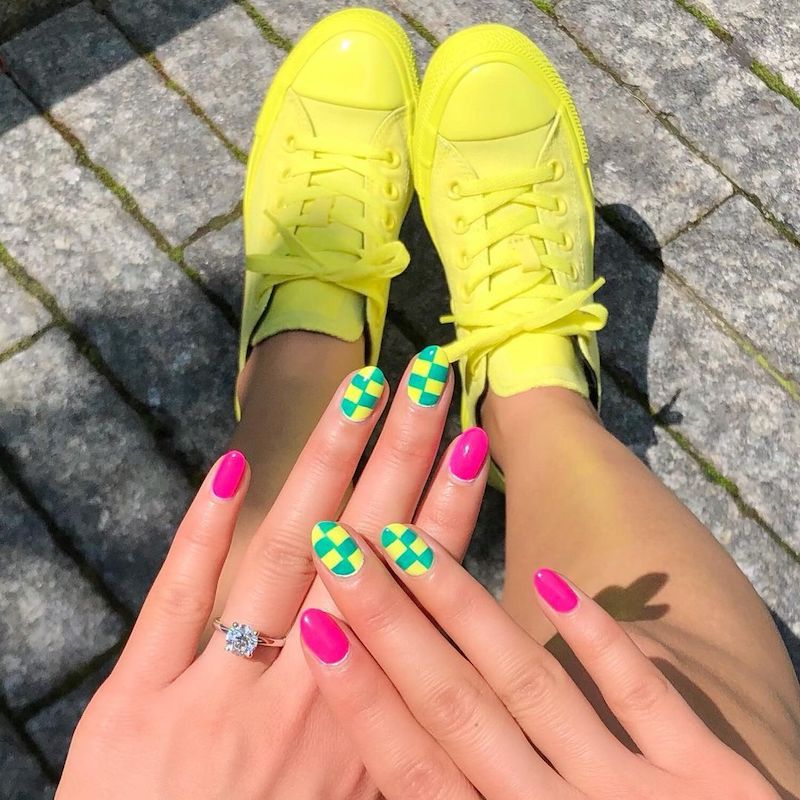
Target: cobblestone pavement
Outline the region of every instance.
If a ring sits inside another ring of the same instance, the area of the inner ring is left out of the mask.
[[[342,4],[321,0],[84,0],[0,45],[0,542],[0,797],[50,797],[77,715],[112,664],[199,474],[222,448],[231,430],[231,400],[242,257],[239,201],[250,132],[265,87],[292,42],[320,15]],[[771,608],[796,664],[800,663],[800,232],[800,5],[794,0],[707,0],[703,9],[681,0],[399,0],[385,7],[409,30],[422,68],[440,40],[470,22],[502,21],[528,33],[554,60],[573,92],[585,123],[593,159],[598,219],[597,271],[609,279],[601,297],[612,313],[602,340],[606,386],[605,421],[692,509],[731,552]],[[440,267],[414,206],[402,233],[413,255],[412,266],[393,286],[384,366],[394,380],[417,347],[450,336],[436,321],[446,302]],[[490,493],[467,561],[471,569],[496,590],[502,574],[502,499]]]

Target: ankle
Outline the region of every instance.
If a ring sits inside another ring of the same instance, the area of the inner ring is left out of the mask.
[[[596,411],[589,401],[575,391],[559,387],[538,387],[507,397],[502,397],[489,390],[482,404],[480,412],[481,424],[489,436],[492,457],[502,470],[507,471],[519,460],[527,464],[530,456],[530,440],[538,441],[542,425],[552,428],[575,424],[601,424]]]

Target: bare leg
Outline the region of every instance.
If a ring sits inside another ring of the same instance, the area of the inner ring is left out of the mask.
[[[553,631],[531,598],[531,571],[538,566],[550,566],[562,572],[603,603],[625,626],[721,738],[760,768],[790,798],[800,791],[800,692],[790,661],[767,610],[737,566],[709,532],[639,460],[605,430],[592,408],[577,394],[558,388],[536,389],[506,399],[489,394],[481,414],[492,443],[492,452],[507,478],[507,567],[504,602],[510,613],[540,641],[550,640]],[[563,647],[553,641],[552,646],[594,698]]]
[[[229,445],[242,451],[248,459],[252,474],[250,487],[238,523],[230,553],[224,567],[218,590],[214,616],[218,613],[224,602],[244,551],[279,491],[296,459],[337,387],[346,374],[364,365],[364,339],[349,343],[326,335],[299,331],[276,334],[255,347],[240,377],[238,391],[242,409],[242,416]]]

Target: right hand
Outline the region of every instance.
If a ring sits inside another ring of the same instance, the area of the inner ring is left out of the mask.
[[[246,489],[247,473],[231,499],[218,498],[212,490],[216,465],[205,481],[183,521],[118,664],[91,701],[75,733],[57,795],[58,800],[210,800],[218,798],[245,800],[296,800],[321,797],[330,800],[376,797],[377,791],[343,732],[321,699],[306,664],[294,622],[303,603],[336,609],[320,582],[309,589],[315,574],[311,558],[310,531],[318,520],[335,519],[363,451],[387,401],[385,389],[372,416],[355,424],[339,411],[347,381],[338,390],[247,551],[225,606],[222,621],[247,623],[266,635],[280,636],[290,630],[284,649],[259,647],[251,660],[225,652],[223,635],[217,632],[198,656],[197,649],[214,602],[216,586]],[[392,519],[416,517],[456,558],[462,555],[474,525],[486,477],[486,464],[474,482],[463,482],[450,475],[447,455],[423,501],[419,501],[436,454],[452,390],[452,375],[444,393],[434,408],[414,405],[403,388],[395,400],[381,436],[340,518],[370,538]]]

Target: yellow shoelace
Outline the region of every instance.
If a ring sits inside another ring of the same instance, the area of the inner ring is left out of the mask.
[[[587,335],[604,327],[608,312],[602,304],[587,301],[606,282],[601,277],[585,289],[572,291],[550,282],[555,271],[573,275],[573,267],[565,257],[550,253],[540,253],[533,240],[554,242],[567,250],[572,248],[571,239],[556,229],[532,220],[530,211],[522,208],[518,214],[488,225],[472,238],[472,251],[463,251],[461,268],[470,270],[463,298],[453,297],[452,314],[441,317],[443,323],[455,323],[465,334],[445,347],[448,358],[454,362],[466,355],[468,369],[474,369],[483,357],[514,336],[524,332],[572,336]],[[472,179],[453,186],[451,190],[460,197],[483,196],[484,202],[477,206],[471,218],[457,217],[456,224],[464,232],[478,219],[512,203],[557,212],[564,202],[536,188],[541,184],[552,182],[561,168],[556,161],[533,168],[498,177]],[[499,288],[493,288],[478,302],[471,296],[481,284],[508,270],[521,268],[527,279]],[[510,257],[479,268],[470,265],[479,254],[509,237],[514,237],[509,245]],[[523,296],[549,301],[546,308],[531,312],[512,311],[503,307],[507,302]]]
[[[364,210],[377,198],[359,181],[324,181],[330,173],[347,170],[377,182],[376,163],[383,161],[395,163],[399,156],[395,153],[328,137],[289,137],[286,145],[300,153],[283,179],[306,174],[311,176],[307,185],[291,188],[285,192],[282,215],[265,211],[281,235],[282,247],[271,253],[247,255],[246,269],[265,275],[263,293],[279,284],[298,279],[310,278],[338,285],[375,300],[380,299],[382,281],[402,273],[411,258],[402,243],[396,240],[366,249],[363,242],[372,242],[386,234],[363,213],[355,213],[353,208],[340,208],[335,205],[336,198],[344,196],[358,201]],[[329,230],[324,234],[324,248],[313,248],[298,239],[297,232],[303,228],[329,229],[333,222],[359,232],[361,247],[354,247],[350,237],[336,235]]]

